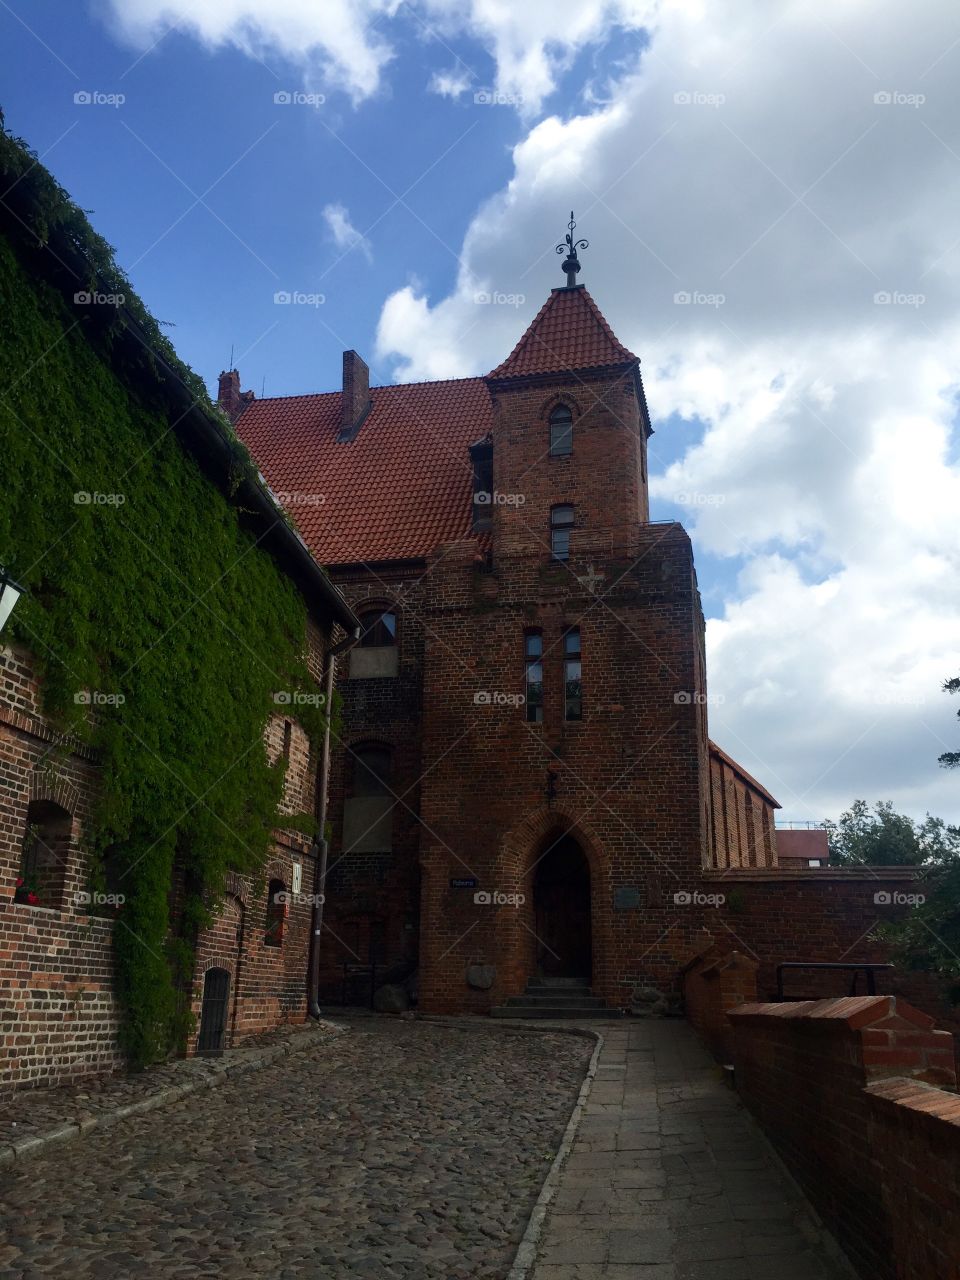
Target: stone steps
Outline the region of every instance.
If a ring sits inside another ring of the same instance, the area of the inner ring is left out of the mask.
[[[523,995],[509,997],[504,1005],[491,1009],[491,1016],[499,1018],[548,1019],[552,1020],[606,1018],[616,1015],[606,1007],[602,998],[594,996],[589,985],[576,978],[538,978],[530,980]]]

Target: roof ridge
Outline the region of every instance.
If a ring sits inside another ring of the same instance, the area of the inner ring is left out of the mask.
[[[437,379],[387,384],[372,384],[369,390],[389,390],[413,387],[422,387],[448,385],[452,384],[484,381],[484,375],[470,375],[460,378]],[[255,397],[251,404],[269,401],[318,398],[318,397],[342,394],[342,389],[338,388],[332,390],[298,393],[290,393],[285,395],[263,396]]]

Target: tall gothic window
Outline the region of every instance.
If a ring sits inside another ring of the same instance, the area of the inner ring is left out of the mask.
[[[525,698],[526,718],[528,722],[539,723],[543,721],[543,667],[542,662],[543,648],[542,633],[530,631],[526,633],[524,640],[525,664]]]
[[[581,640],[579,628],[571,628],[564,633],[564,691],[565,721],[578,721],[582,719],[581,662]]]
[[[551,528],[551,549],[554,560],[565,561],[569,558],[570,534],[574,521],[574,509],[572,505],[558,505],[551,508],[550,516]]]
[[[572,413],[569,407],[561,404],[554,408],[549,417],[550,439],[549,452],[551,456],[561,456],[571,454],[573,438],[572,433]]]

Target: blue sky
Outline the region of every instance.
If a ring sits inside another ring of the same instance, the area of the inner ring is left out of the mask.
[[[138,292],[212,391],[233,349],[244,387],[277,395],[337,388],[343,348],[357,348],[380,381],[480,374],[502,360],[561,273],[554,251],[572,205],[590,242],[582,276],[623,342],[640,355],[656,429],[650,463],[653,518],[681,518],[692,535],[706,613],[713,735],[779,796],[791,820],[835,815],[857,795],[960,820],[957,778],[936,768],[936,755],[957,746],[955,712],[939,685],[960,666],[960,449],[956,413],[960,340],[960,15],[949,0],[920,0],[907,27],[898,3],[764,0],[323,0],[0,0],[0,52],[6,125],[30,144],[112,244]],[[276,305],[279,291],[323,296],[322,305]],[[74,102],[75,93],[123,94],[122,105]],[[275,102],[275,94],[323,94],[322,106]],[[515,306],[479,302],[495,290],[520,297]]]

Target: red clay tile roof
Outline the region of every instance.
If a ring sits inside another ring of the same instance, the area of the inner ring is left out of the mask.
[[[618,341],[596,304],[584,286],[555,288],[508,358],[487,376],[496,379],[553,373],[573,369],[603,368],[632,362],[638,359]]]
[[[473,471],[467,448],[492,430],[492,405],[485,379],[472,378],[371,388],[372,408],[353,440],[339,443],[341,392],[248,401],[235,425],[238,433],[320,564],[332,565],[424,558],[442,543],[471,536]],[[620,366],[636,358],[619,343],[585,287],[554,289],[508,359],[490,377],[511,377],[578,369]],[[490,540],[479,538],[481,551]]]
[[[441,543],[470,536],[472,524],[472,468],[467,447],[492,429],[492,404],[483,378],[371,387],[372,409],[352,442],[336,443],[341,421],[341,392],[253,400],[242,412],[235,429],[319,562],[326,565],[423,558]]]

